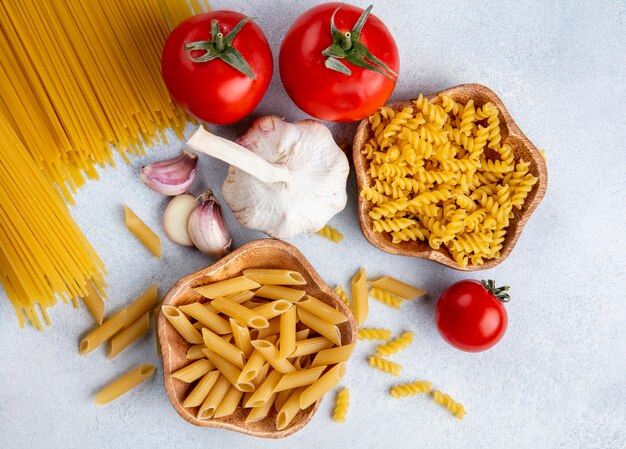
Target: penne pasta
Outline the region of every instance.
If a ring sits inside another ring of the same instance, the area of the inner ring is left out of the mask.
[[[237,277],[217,282],[206,285],[193,288],[194,291],[207,298],[212,299],[229,295],[233,295],[248,290],[259,288],[261,285],[243,276]]]
[[[246,358],[250,356],[254,349],[251,343],[251,339],[249,329],[245,326],[237,322],[231,318],[230,323],[232,330],[232,334],[235,342],[235,346],[241,350]]]
[[[232,385],[218,406],[213,416],[214,418],[218,418],[230,415],[235,411],[244,393]]]
[[[186,356],[187,360],[194,360],[202,358],[206,357],[205,356],[202,350],[206,349],[206,347],[203,343],[201,344],[192,345],[188,350]]]
[[[249,332],[251,332],[251,338],[254,340],[266,339],[270,336],[277,335],[280,331],[280,317],[276,317],[268,321],[268,327],[261,329],[253,329]]]
[[[215,365],[208,359],[204,358],[196,361],[172,373],[172,377],[173,377],[186,383],[191,383],[200,378],[209,372],[215,369]]]
[[[278,349],[271,343],[265,340],[254,340],[252,343],[256,350],[260,352],[267,362],[277,371],[284,374],[291,373],[296,371],[292,364],[285,358],[281,358]]]
[[[254,378],[252,382],[255,386],[255,389],[264,381],[268,374],[270,367],[269,363],[265,363],[261,368],[258,373],[256,377]]]
[[[88,294],[82,297],[83,301],[94,318],[99,325],[103,323],[102,322],[104,317],[105,305],[104,301],[92,283],[93,282],[85,282],[85,288]]]
[[[248,408],[253,407],[259,407],[265,403],[268,402],[273,393],[273,391],[283,375],[277,371],[270,371],[265,380],[261,383],[253,394],[247,402],[245,402],[244,407]]]
[[[343,313],[329,305],[318,299],[308,295],[306,295],[306,299],[297,303],[298,307],[308,311],[318,316],[328,323],[335,324],[339,324],[347,321],[348,319]]]
[[[243,271],[244,276],[262,285],[306,285],[306,281],[302,275],[297,271],[278,269],[249,269]]]
[[[264,285],[256,291],[255,294],[258,297],[276,300],[282,299],[290,302],[295,303],[302,299],[306,293],[304,290],[297,289],[275,285]]]
[[[245,361],[244,353],[238,347],[227,342],[219,336],[208,329],[202,329],[202,336],[205,345],[209,351],[218,354],[232,364],[241,369],[244,365]]]
[[[112,382],[95,395],[95,404],[101,405],[108,403],[116,399],[131,390],[151,376],[153,375],[156,370],[156,366],[149,364],[142,364]]]
[[[263,366],[265,365],[266,361],[262,354],[258,351],[254,350],[244,366],[238,380],[238,383],[249,382],[256,378],[260,371]]]
[[[268,320],[264,317],[259,315],[253,311],[241,305],[231,301],[223,297],[219,297],[211,302],[212,307],[239,322],[256,329],[262,329],[268,327]]]
[[[304,340],[307,339],[310,333],[310,329],[307,328],[296,332],[295,337],[296,337],[296,341]]]
[[[161,245],[159,237],[126,205],[124,205],[125,217],[125,223],[127,228],[157,259],[161,259]]]
[[[187,318],[180,310],[175,307],[167,305],[162,306],[162,312],[168,321],[183,338],[188,342],[192,344],[198,344],[203,342],[202,336],[199,331],[195,328],[193,326]]]
[[[338,384],[345,375],[346,367],[346,363],[343,362],[336,365],[303,391],[300,397],[300,406],[303,410],[318,400],[324,395]]]
[[[150,311],[147,311],[144,315],[137,319],[134,323],[117,334],[109,341],[108,352],[108,359],[112,359],[147,332],[150,326]]]
[[[341,345],[341,336],[339,330],[336,326],[325,321],[318,316],[302,308],[298,307],[298,315],[302,323],[337,345]]]
[[[278,393],[274,402],[274,406],[276,411],[279,412],[281,408],[282,408],[289,398],[294,392],[296,390],[292,389],[290,390],[286,390]]]
[[[250,382],[243,382],[239,383],[238,380],[241,374],[242,370],[217,353],[208,349],[204,351],[206,356],[212,361],[215,366],[232,385],[245,392],[255,390],[254,385]]]
[[[126,319],[126,327],[130,326],[138,319],[146,313],[153,309],[157,302],[158,297],[157,284],[153,283],[137,298],[126,308],[127,312]]]
[[[427,294],[427,292],[423,290],[408,284],[389,276],[382,276],[369,281],[370,286],[378,288],[403,299],[407,300],[411,300]]]
[[[296,347],[295,351],[291,355],[291,357],[301,356],[316,353],[325,349],[333,347],[334,343],[324,337],[314,337],[304,340],[300,340],[296,342]]]
[[[279,356],[282,358],[290,357],[295,350],[296,346],[296,330],[297,312],[296,307],[292,307],[280,316],[280,329],[279,340],[280,344],[279,349]]]
[[[209,419],[214,415],[215,411],[231,387],[231,383],[222,374],[218,379],[209,392],[206,398],[199,409],[197,417],[199,419]]]
[[[79,348],[80,354],[87,354],[118,332],[123,329],[126,323],[126,309],[122,309],[110,318],[106,320],[81,340]]]
[[[301,370],[309,368],[311,364],[311,355],[306,355],[302,356],[296,357],[293,363],[294,367],[298,370]]]
[[[262,419],[266,417],[274,404],[277,394],[272,394],[266,402],[261,405],[257,407],[252,407],[246,418],[245,422],[248,423],[255,422]]]
[[[229,299],[231,301],[241,304],[253,298],[255,294],[254,292],[247,290],[228,295],[225,295],[225,298]]]
[[[367,285],[365,269],[361,268],[352,279],[351,283],[352,285],[353,313],[355,319],[359,327],[363,324],[368,314],[368,300]]]
[[[279,392],[303,386],[310,385],[318,379],[327,366],[317,366],[312,368],[306,369],[283,375],[281,379],[275,388],[273,392]]]
[[[355,347],[355,342],[347,345],[334,347],[335,348],[326,349],[318,352],[311,365],[311,367],[332,365],[347,361],[350,357]]]
[[[259,306],[252,309],[252,311],[261,316],[269,320],[278,316],[284,313],[289,310],[293,306],[290,302],[281,299],[269,302]]]
[[[255,308],[263,305],[268,304],[269,300],[265,300],[260,298],[255,298],[253,299],[242,303],[243,306],[250,309],[254,309]]]
[[[200,325],[205,327],[220,335],[231,333],[231,327],[228,321],[220,316],[218,314],[213,307],[208,304],[202,304],[198,302],[180,306],[179,309],[187,315],[197,320]]]
[[[205,374],[184,400],[183,407],[187,408],[200,406],[207,397],[210,391],[220,377],[221,373],[216,369]]]
[[[283,430],[288,426],[303,407],[301,407],[302,398],[301,396],[304,391],[306,391],[304,386],[293,391],[285,403],[281,406],[276,419],[276,426],[277,430]]]

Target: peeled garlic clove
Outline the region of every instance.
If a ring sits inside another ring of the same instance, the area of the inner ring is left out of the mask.
[[[187,194],[183,194],[174,197],[169,203],[165,210],[163,217],[163,225],[165,234],[175,243],[184,246],[194,246],[188,232],[188,225],[189,219],[192,213],[199,205],[198,201],[191,195]]]
[[[228,230],[223,220],[220,207],[215,198],[212,191],[210,189],[198,198],[200,205],[190,214],[188,225],[188,232],[192,242],[201,252],[217,259],[222,257],[231,251],[232,239]]]
[[[161,161],[142,167],[140,177],[143,183],[157,192],[167,196],[175,196],[183,193],[190,187],[194,180],[196,175],[197,155],[185,150],[181,155],[175,158]]]

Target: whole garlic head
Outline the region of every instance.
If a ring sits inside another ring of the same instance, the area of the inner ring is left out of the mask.
[[[248,132],[237,141],[239,145],[213,135],[200,127],[187,143],[194,150],[206,153],[231,164],[228,175],[222,187],[222,196],[238,220],[246,227],[259,230],[274,238],[288,238],[297,234],[314,232],[322,228],[331,218],[345,207],[347,199],[346,184],[349,168],[347,157],[337,145],[327,127],[317,121],[305,120],[294,123],[288,123],[275,116],[265,116],[256,120]]]

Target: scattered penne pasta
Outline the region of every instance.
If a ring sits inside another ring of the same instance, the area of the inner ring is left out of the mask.
[[[127,312],[126,309],[122,309],[110,318],[105,321],[81,340],[79,348],[80,354],[88,354],[101,344],[123,329],[126,324],[126,316]]]
[[[117,334],[110,340],[108,350],[108,359],[112,359],[146,333],[148,332],[150,325],[150,316],[151,312],[147,311],[144,315],[140,317],[132,324]]]
[[[364,268],[361,268],[352,279],[351,283],[352,285],[353,314],[358,326],[362,325],[367,317],[369,309],[367,288],[366,273]]]
[[[161,243],[159,237],[126,205],[124,205],[125,217],[125,223],[128,230],[153,254],[157,259],[161,259]]]
[[[375,279],[368,281],[371,287],[374,287],[389,293],[405,300],[411,300],[426,295],[428,292],[408,284],[389,276],[382,276]]]
[[[83,301],[94,318],[99,325],[101,325],[103,321],[105,308],[105,304],[103,299],[94,286],[92,282],[85,282],[85,288],[88,294],[83,297]]]
[[[128,392],[153,375],[156,370],[156,366],[149,364],[142,364],[112,382],[95,395],[95,404],[102,405],[108,403]]]

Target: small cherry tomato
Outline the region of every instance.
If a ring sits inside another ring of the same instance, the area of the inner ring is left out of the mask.
[[[451,345],[461,350],[469,352],[480,352],[488,349],[495,345],[503,336],[507,328],[508,318],[503,303],[509,301],[509,296],[506,292],[510,287],[496,288],[493,281],[487,281],[463,280],[452,285],[445,290],[440,297],[436,306],[435,319],[438,330],[442,337]]]
[[[238,121],[250,113],[260,102],[268,87],[273,73],[273,62],[270,47],[261,29],[249,18],[237,12],[224,10],[217,10],[188,18],[179,24],[172,32],[165,43],[162,55],[162,76],[169,91],[175,102],[198,119],[215,124],[228,124]]]
[[[305,11],[294,23],[285,36],[280,49],[279,64],[281,80],[288,94],[297,106],[310,115],[320,119],[338,122],[358,121],[370,115],[386,102],[395,87],[399,68],[399,58],[397,46],[390,32],[381,20],[370,14],[371,6],[364,10],[354,6],[341,3],[324,3]]]

